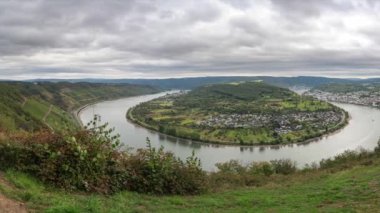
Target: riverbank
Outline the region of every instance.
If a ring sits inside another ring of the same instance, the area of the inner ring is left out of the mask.
[[[125,98],[141,96],[142,95],[147,95],[156,94],[156,93],[144,93],[146,94],[141,94],[129,96],[119,97],[110,99],[108,98],[101,98],[101,96],[98,100],[91,102],[79,107],[78,108],[71,111],[71,115],[73,116],[80,127],[84,127],[83,121],[81,120],[80,116],[82,112],[83,111],[89,107],[96,104],[106,101],[113,101]],[[163,91],[157,92],[157,94],[161,92]]]
[[[101,102],[105,101],[107,100],[101,100],[97,101],[94,101],[96,102],[86,104],[82,106],[77,109],[76,109],[71,112],[72,116],[73,116],[80,127],[83,128],[84,126],[84,125],[81,119],[80,120],[80,115],[82,111],[86,109],[86,108],[90,106]]]

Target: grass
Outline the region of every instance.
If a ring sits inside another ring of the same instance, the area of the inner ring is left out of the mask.
[[[0,184],[0,191],[12,198],[25,202],[29,208],[38,212],[147,212],[265,212],[348,212],[363,211],[374,212],[380,208],[380,168],[378,162],[370,166],[359,166],[354,168],[333,173],[323,171],[311,172],[289,176],[289,178],[279,177],[278,180],[261,187],[251,188],[251,187],[206,194],[198,196],[159,196],[147,195],[129,192],[123,192],[110,196],[70,193],[46,187],[33,178],[24,174],[12,171],[7,171],[5,177],[13,186]]]
[[[61,130],[62,129],[68,129],[72,130],[77,127],[75,119],[71,114],[57,107],[53,106],[52,110],[48,116],[47,115],[46,121],[49,125],[53,127],[53,129]]]
[[[39,100],[32,98],[34,99],[29,99],[25,104],[23,108],[23,109],[36,119],[44,122],[50,127],[57,131],[59,130],[72,129],[70,130],[77,128],[78,126],[73,116],[56,106],[52,105],[52,109],[50,113],[47,115],[46,120],[43,120],[45,116],[49,110],[51,104],[47,102],[40,99]]]
[[[23,108],[24,108],[25,111],[29,113],[34,117],[40,120],[44,117],[45,114],[49,109],[50,104],[46,103],[47,102],[38,101],[35,99],[31,99],[27,101]]]
[[[25,174],[13,171],[7,171],[4,176],[10,184],[0,183],[0,192],[11,198],[25,202],[29,209],[39,212],[93,212],[97,213],[110,212],[210,212],[358,212],[373,212],[380,211],[380,165],[379,158],[370,165],[360,165],[352,168],[334,172],[327,170],[312,171],[297,173],[293,175],[276,177],[266,185],[259,187],[249,187],[224,191],[212,192],[198,196],[159,196],[147,195],[130,192],[123,192],[110,196],[91,194],[72,193],[48,187],[43,185],[35,179]]]

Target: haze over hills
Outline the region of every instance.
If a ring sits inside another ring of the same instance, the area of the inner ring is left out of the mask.
[[[360,79],[326,78],[328,77],[311,77],[307,76],[291,77],[284,77],[262,76],[225,76],[213,77],[202,77],[180,78],[156,79],[87,79],[89,78],[81,79],[34,79],[28,81],[37,82],[45,82],[43,81],[58,82],[64,81],[73,82],[82,82],[105,83],[126,83],[142,85],[149,85],[157,87],[164,89],[192,89],[196,87],[208,84],[221,83],[231,82],[238,81],[244,81],[261,80],[269,84],[283,87],[300,86],[308,87],[312,87],[324,84],[337,83],[367,83],[380,82],[380,78]]]

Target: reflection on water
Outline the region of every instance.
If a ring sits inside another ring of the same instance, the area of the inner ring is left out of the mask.
[[[203,168],[207,170],[214,170],[216,162],[223,162],[233,159],[241,160],[244,164],[253,161],[267,161],[277,159],[290,159],[297,161],[297,165],[302,166],[307,163],[317,162],[324,158],[332,157],[349,149],[356,149],[360,147],[368,149],[374,149],[380,136],[380,110],[371,108],[346,104],[336,104],[350,113],[351,117],[349,125],[335,134],[322,137],[317,140],[312,142],[286,145],[262,146],[228,146],[216,144],[209,144],[172,137],[149,130],[134,124],[126,120],[126,113],[129,108],[141,102],[144,102],[163,95],[167,93],[158,94],[133,97],[99,103],[88,107],[82,111],[80,117],[85,124],[92,119],[94,114],[98,114],[102,117],[102,122],[108,122],[121,136],[121,140],[126,146],[136,148],[146,148],[146,137],[149,137],[153,146],[157,147],[164,146],[165,150],[173,152],[177,156],[183,158],[190,156],[193,150],[201,160]]]

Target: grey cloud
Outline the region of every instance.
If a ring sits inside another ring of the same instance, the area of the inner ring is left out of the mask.
[[[245,0],[223,0],[221,1],[235,8],[242,10],[249,8],[251,6],[253,1]]]
[[[32,0],[30,1],[0,1],[0,78],[18,78],[22,76],[57,76],[61,77],[65,75],[78,77],[104,74],[124,77],[140,77],[167,77],[182,76],[188,73],[195,75],[243,74],[262,75],[268,74],[287,75],[315,75],[319,71],[325,75],[379,76],[377,69],[380,65],[380,40],[379,3],[373,0],[364,1],[354,0],[347,1],[337,0],[288,0],[245,1],[241,0],[168,1],[152,0],[127,1],[115,0],[79,0]]]
[[[310,0],[306,1],[302,0],[292,0],[288,1],[278,0],[271,0],[272,4],[275,8],[280,10],[284,15],[296,18],[303,18],[308,17],[321,16],[326,11],[332,10],[337,11],[345,11],[355,9],[351,1],[329,0]]]

